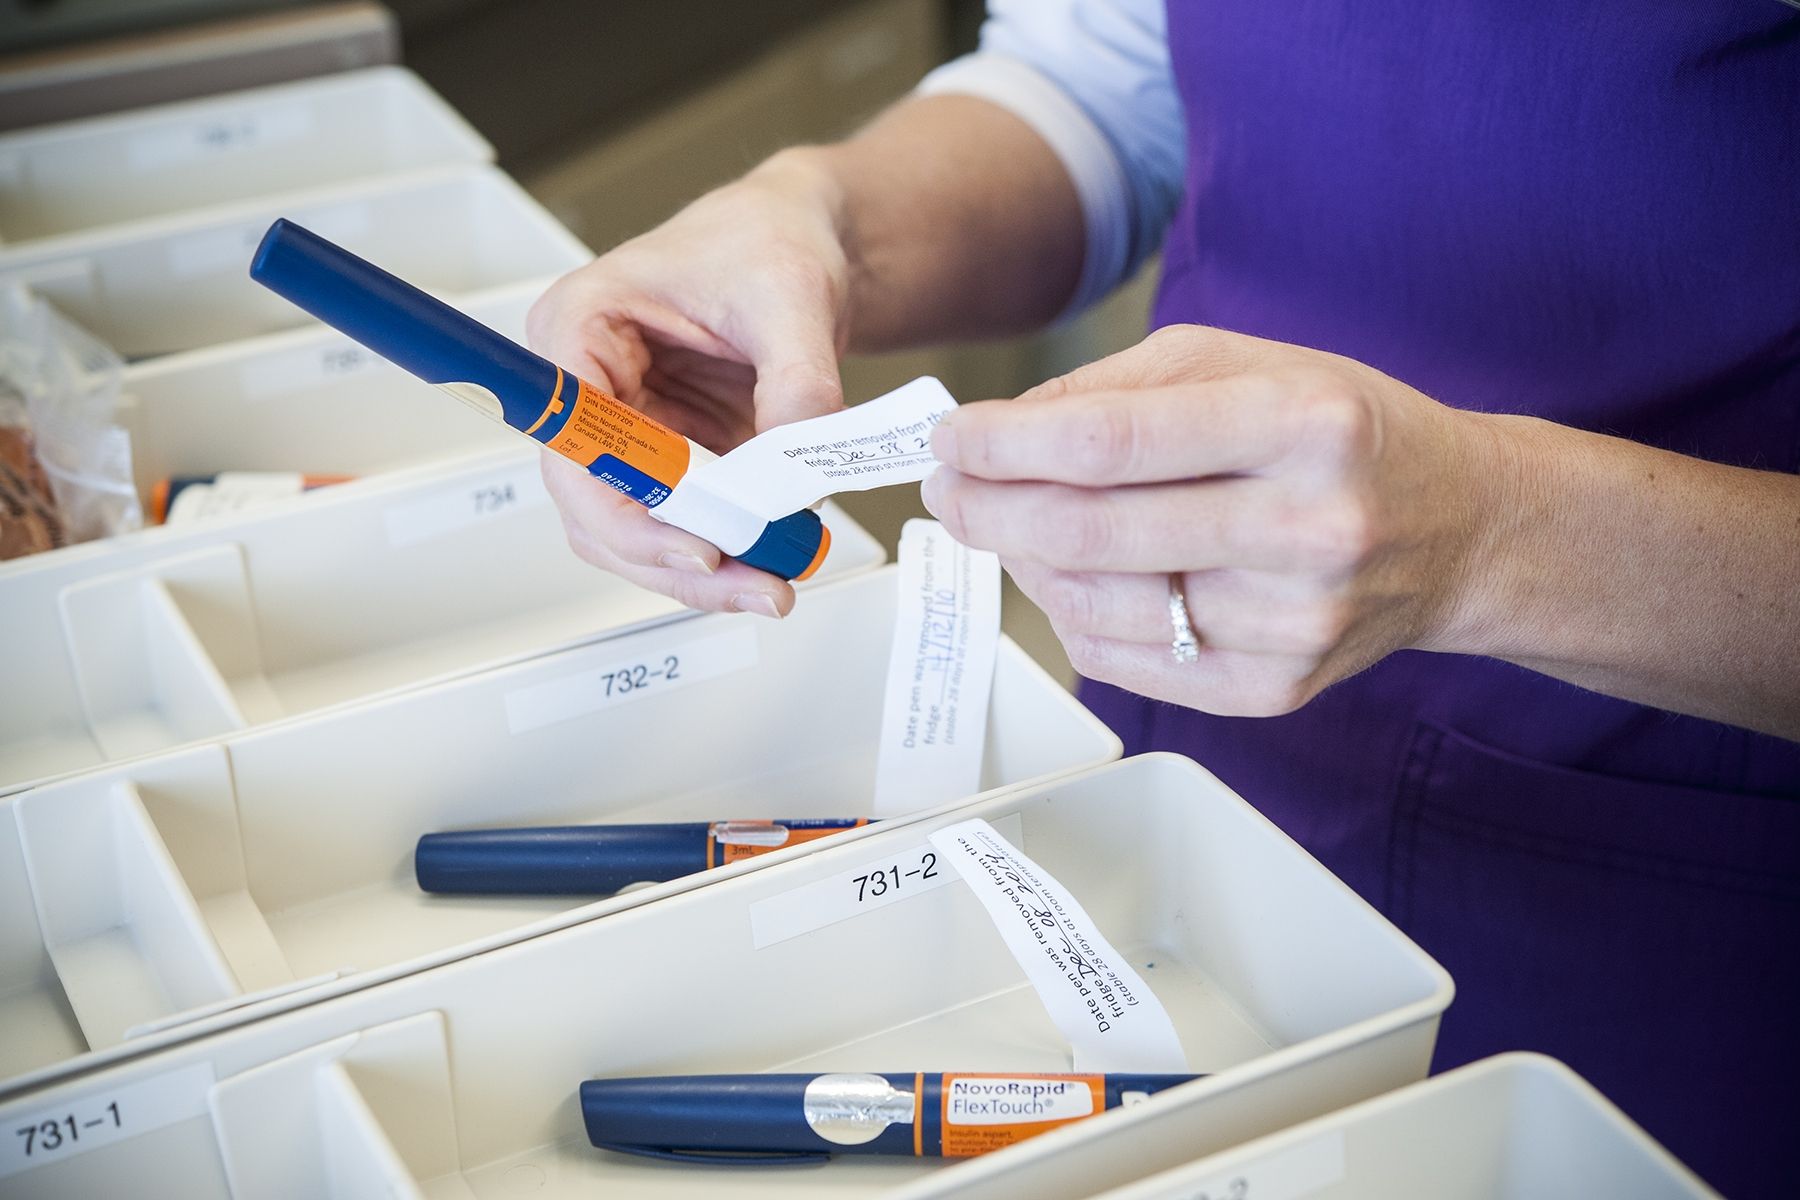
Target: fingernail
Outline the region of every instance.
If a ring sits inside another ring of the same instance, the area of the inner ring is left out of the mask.
[[[937,512],[937,503],[943,487],[942,478],[945,470],[939,468],[926,478],[921,485],[921,499],[926,508],[935,516]]]
[[[666,552],[659,557],[658,564],[664,567],[702,575],[711,575],[715,569],[703,559],[693,554],[682,552]]]
[[[954,429],[947,423],[940,423],[934,430],[931,437],[931,445],[934,455],[940,462],[953,463],[956,457],[957,445]]]
[[[781,614],[774,599],[765,593],[755,592],[738,594],[733,597],[732,606],[736,611],[760,615],[773,619],[781,619]]]

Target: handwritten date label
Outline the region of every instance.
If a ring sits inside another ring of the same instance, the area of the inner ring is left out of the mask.
[[[0,1178],[47,1163],[57,1162],[206,1113],[206,1095],[213,1081],[213,1069],[206,1062],[114,1088],[86,1093],[63,1104],[31,1110],[11,1109],[0,1115],[6,1136],[0,1143]]]

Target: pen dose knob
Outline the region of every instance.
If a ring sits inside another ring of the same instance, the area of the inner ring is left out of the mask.
[[[759,538],[748,550],[736,556],[738,560],[784,579],[802,580],[810,576],[823,561],[829,549],[830,537],[817,513],[809,509],[804,509],[768,524]]]

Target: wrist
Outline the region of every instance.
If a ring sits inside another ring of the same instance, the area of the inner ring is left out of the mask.
[[[1462,452],[1450,460],[1459,464],[1465,496],[1462,520],[1434,622],[1417,647],[1423,650],[1507,658],[1527,609],[1535,603],[1537,567],[1533,546],[1545,534],[1546,494],[1555,487],[1556,469],[1545,433],[1551,426],[1533,418],[1451,410]]]

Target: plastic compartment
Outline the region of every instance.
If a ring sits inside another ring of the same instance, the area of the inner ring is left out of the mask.
[[[135,481],[147,512],[152,488],[163,478],[242,470],[366,476],[482,452],[521,446],[516,433],[460,404],[332,330],[318,326],[155,359],[126,369],[120,420],[130,435]],[[525,312],[550,281],[546,278],[485,293],[463,304],[470,315],[509,336],[523,339]]]
[[[1483,1061],[1104,1194],[1104,1200],[1196,1200],[1200,1197],[1269,1196],[1311,1200],[1392,1200],[1396,1197],[1431,1197],[1435,1200],[1593,1200],[1618,1196],[1639,1200],[1696,1200],[1717,1195],[1569,1067],[1541,1055],[1512,1053]],[[1209,1118],[1225,1115],[1222,1101],[1214,1100],[1180,1114],[1187,1135],[1210,1143]],[[1008,1182],[981,1194],[997,1197],[1034,1196]]]
[[[540,480],[537,451],[522,445],[496,455],[327,488],[241,523],[138,534],[0,566],[0,656],[14,685],[0,691],[0,794],[54,777],[603,637],[687,612],[672,601],[588,566],[572,554]],[[837,509],[826,510],[835,537],[826,576],[867,569],[883,560],[881,547]]]
[[[73,320],[132,361],[312,324],[310,316],[248,278],[249,258],[273,219],[286,216],[344,245],[422,288],[457,301],[490,288],[560,274],[589,260],[592,254],[502,172],[489,166],[451,168],[249,201],[192,214],[136,222],[0,251],[0,278],[21,279]]]
[[[380,67],[39,127],[0,136],[0,242],[17,245],[93,228],[295,189],[445,165],[492,161],[493,148],[414,73],[398,67]]]
[[[835,1196],[943,1194],[1029,1171],[1035,1197],[1076,1197],[1183,1161],[1193,1147],[1132,1135],[1191,1110],[1228,1113],[1224,1131],[1254,1137],[1424,1077],[1451,983],[1439,967],[1252,809],[1189,760],[1153,755],[830,839],[810,854],[138,1058],[19,1098],[0,1110],[6,1129],[64,1112],[93,1113],[128,1088],[166,1088],[162,1128],[13,1177],[39,1198],[105,1195],[129,1182],[139,1197],[502,1197]],[[956,881],[757,949],[751,927],[758,903],[884,863],[918,847],[930,830],[973,816],[986,817],[1068,886],[1169,1008],[1194,1069],[1215,1075],[961,1165],[914,1159],[842,1159],[817,1167],[734,1167],[656,1162],[593,1150],[583,1135],[575,1091],[584,1077],[649,1073],[842,1070],[1068,1070],[1067,1048],[968,888]],[[691,727],[714,729],[713,712],[700,709]],[[824,704],[805,719],[830,719]]]
[[[810,591],[791,618],[779,623],[742,615],[705,616],[326,716],[158,757],[18,795],[0,810],[0,889],[13,925],[35,926],[42,937],[15,940],[0,965],[0,1077],[52,1067],[85,1052],[136,1049],[131,1030],[172,1028],[171,1020],[317,980],[306,995],[339,990],[602,911],[591,899],[425,896],[413,880],[411,850],[422,832],[499,825],[869,814],[897,576],[883,570]],[[982,785],[991,789],[1106,762],[1119,754],[1118,740],[1008,641],[999,653]],[[673,656],[680,674],[605,702],[603,672],[643,662],[662,670]],[[291,995],[256,1006],[263,1013],[295,999]]]

